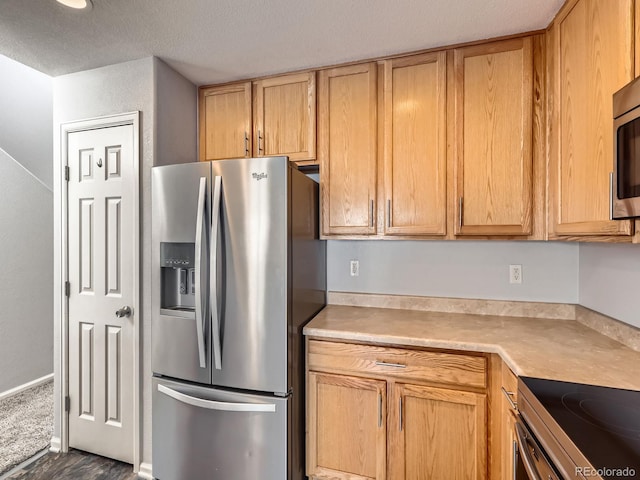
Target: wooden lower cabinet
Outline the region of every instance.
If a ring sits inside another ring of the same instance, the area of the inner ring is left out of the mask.
[[[515,428],[517,409],[517,378],[505,363],[500,360],[501,368],[501,391],[496,394],[497,398],[496,405],[499,410],[496,414],[499,419],[500,431],[498,435],[499,441],[499,445],[493,453],[499,455],[501,476],[493,475],[496,479],[500,478],[504,480],[514,480],[515,459],[514,450],[517,448],[515,434]]]
[[[488,450],[486,356],[429,350],[408,349],[307,340],[307,474],[310,479],[325,480],[484,480],[488,478]]]
[[[514,471],[516,467],[516,456],[517,447],[515,429],[516,417],[512,412],[504,410],[501,418],[502,424],[502,439],[500,447],[500,454],[502,477],[503,480],[515,480],[515,475]]]
[[[326,479],[365,480],[373,479],[380,480],[386,478],[386,381],[338,375],[321,374],[310,372],[308,376],[307,449],[307,473],[311,478]]]
[[[394,384],[390,402],[389,434],[388,438],[389,478],[395,480],[439,480],[443,479],[478,480],[486,478],[487,466],[486,398],[484,394],[405,384]]]

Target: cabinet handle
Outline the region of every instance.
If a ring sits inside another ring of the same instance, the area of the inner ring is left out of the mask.
[[[382,426],[382,397],[381,392],[378,392],[378,428],[381,428]]]
[[[390,228],[391,226],[391,207],[392,209],[391,201],[392,200],[388,199],[387,204],[387,227]]]
[[[244,137],[245,156],[248,157],[249,155],[249,139],[248,134],[245,130]]]
[[[613,195],[614,177],[614,173],[610,171],[609,178],[609,219],[613,221]]]
[[[401,368],[406,368],[406,365],[397,363],[393,363],[381,361],[375,361],[375,365],[378,366],[388,367]]]
[[[258,131],[258,152],[259,154],[263,152],[263,148],[262,143],[263,138],[259,129]]]
[[[462,195],[459,199],[459,227],[462,228],[463,224],[463,199]]]
[[[370,201],[370,227],[373,227],[374,225],[374,202],[372,198]]]
[[[514,402],[512,398],[515,394],[514,392],[507,391],[504,387],[500,387],[504,395],[508,401],[512,409],[517,411],[518,407],[516,402]]]
[[[517,480],[518,460],[518,445],[517,441],[514,440],[512,446],[512,473],[511,480]]]
[[[403,421],[403,406],[402,395],[399,399],[399,431],[402,431]]]

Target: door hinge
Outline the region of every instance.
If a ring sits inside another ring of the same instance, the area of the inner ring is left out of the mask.
[[[69,181],[70,177],[70,170],[69,166],[64,166],[64,177],[65,181]]]
[[[65,292],[65,296],[68,297],[70,296],[70,282],[66,280],[64,288]]]
[[[68,413],[69,411],[70,413],[70,398],[69,396],[65,396],[64,401],[64,411]]]

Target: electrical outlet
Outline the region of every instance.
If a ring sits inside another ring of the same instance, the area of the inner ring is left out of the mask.
[[[510,282],[510,284],[521,284],[522,282],[522,265],[515,265],[513,264],[509,266]]]
[[[359,276],[359,261],[357,260],[351,260],[350,263],[350,276],[355,277]]]

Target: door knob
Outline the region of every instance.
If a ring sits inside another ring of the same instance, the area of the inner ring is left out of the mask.
[[[132,314],[132,309],[128,306],[124,306],[115,312],[116,317],[120,318],[124,317],[128,317]]]

